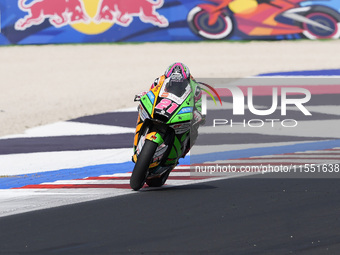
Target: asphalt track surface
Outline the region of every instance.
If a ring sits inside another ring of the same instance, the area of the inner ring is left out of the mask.
[[[183,186],[172,186],[160,189],[145,189],[132,194],[13,215],[0,217],[0,254],[276,254],[339,254],[340,246],[340,179],[330,177],[326,179],[316,178],[306,175],[301,178],[289,178],[285,175],[279,178],[275,174],[275,178],[264,178],[260,176],[227,179]],[[24,153],[38,141],[36,138],[23,139],[20,147],[19,139],[2,140],[5,155],[9,147],[16,149],[15,153]],[[318,120],[339,120],[339,115],[320,114],[312,114]],[[55,141],[53,150],[59,150],[59,144],[63,145],[67,138],[50,138],[49,143]],[[84,118],[77,121],[98,123],[107,117],[110,121],[110,114],[104,114],[96,120]],[[304,141],[339,138],[330,136],[304,137]],[[247,144],[250,135],[241,134],[237,136],[239,142]],[[268,141],[279,142],[285,140],[283,136],[269,136]],[[263,137],[253,136],[251,140],[255,143],[263,141]],[[327,97],[333,105],[338,105],[338,101]],[[86,144],[82,145],[74,143],[82,149],[86,148]],[[72,150],[71,142],[66,149]],[[124,125],[134,127],[130,122]],[[266,177],[273,176],[266,173]]]
[[[124,196],[16,215],[0,218],[0,254],[310,254],[338,254],[340,247],[340,222],[339,218],[340,204],[340,179],[271,179],[237,178],[192,185],[173,187],[168,189],[140,192],[132,195]]]

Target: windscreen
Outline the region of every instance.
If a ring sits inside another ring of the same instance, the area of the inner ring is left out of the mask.
[[[164,91],[170,93],[171,93],[177,96],[177,97],[181,97],[186,91],[187,86],[190,86],[188,80],[184,79],[185,80],[171,80],[166,84],[165,89]]]

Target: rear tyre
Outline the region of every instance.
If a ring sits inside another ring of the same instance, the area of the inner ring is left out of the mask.
[[[130,180],[130,185],[132,189],[136,191],[143,187],[144,183],[145,183],[148,172],[149,166],[150,165],[153,158],[153,156],[157,148],[158,144],[153,142],[149,140],[145,140],[142,150],[138,157],[137,161],[134,167]]]
[[[146,182],[149,187],[161,187],[166,181],[170,173],[170,171],[166,171],[162,176],[158,178],[148,179],[147,178]]]
[[[189,13],[187,18],[188,24],[192,32],[205,39],[215,40],[219,40],[228,38],[232,33],[234,28],[233,21],[229,15],[225,13],[219,14],[218,18],[215,24],[211,25],[209,24],[209,20],[210,14],[205,10],[199,7],[194,7]]]

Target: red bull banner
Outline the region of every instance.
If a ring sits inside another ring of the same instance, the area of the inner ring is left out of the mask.
[[[98,42],[136,42],[169,41],[229,40],[246,40],[267,39],[274,40],[307,38],[308,39],[340,39],[340,0],[319,1],[285,0],[141,0],[0,0],[0,45],[19,44],[93,43]]]

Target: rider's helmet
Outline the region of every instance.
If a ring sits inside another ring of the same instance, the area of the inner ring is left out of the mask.
[[[190,77],[190,73],[189,69],[185,64],[178,62],[176,62],[169,66],[165,71],[164,75],[168,78],[174,73],[179,74],[181,74],[184,79],[189,79]]]

